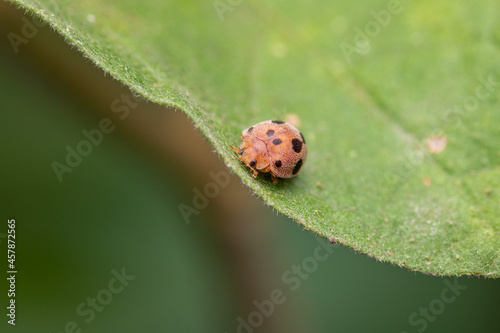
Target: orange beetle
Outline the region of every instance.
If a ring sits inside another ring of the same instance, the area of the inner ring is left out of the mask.
[[[299,172],[305,161],[307,156],[307,149],[305,140],[301,132],[291,124],[282,121],[274,120],[269,120],[261,122],[246,129],[241,134],[242,141],[239,147],[230,146],[238,155],[243,164],[249,167],[253,172],[253,177],[256,178],[259,172],[264,173],[270,173],[274,183],[278,183],[277,178],[290,178],[296,176]]]

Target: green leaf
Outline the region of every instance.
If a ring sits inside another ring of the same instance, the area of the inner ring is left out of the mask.
[[[231,169],[267,203],[317,233],[381,260],[432,274],[471,274],[500,277],[500,130],[499,93],[500,81],[500,23],[496,15],[500,10],[499,1],[487,0],[478,5],[465,0],[425,1],[263,1],[99,1],[11,0],[50,25],[97,65],[151,101],[179,108],[191,118]],[[296,114],[307,141],[309,156],[299,176],[275,186],[268,176],[253,179],[249,170],[243,167],[229,146],[239,144],[241,130],[255,123],[269,119],[286,119]]]

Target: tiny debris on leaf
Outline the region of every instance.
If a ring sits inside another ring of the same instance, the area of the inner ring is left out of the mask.
[[[431,179],[429,177],[425,177],[423,180],[424,185],[427,187],[429,187],[431,184]]]
[[[435,135],[426,140],[428,150],[432,153],[437,154],[441,153],[446,147],[447,143],[447,139],[445,136],[441,135]]]

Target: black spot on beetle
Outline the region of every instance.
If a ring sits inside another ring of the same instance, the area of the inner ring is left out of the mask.
[[[240,155],[243,155],[245,151],[243,148],[240,152]]]
[[[254,129],[253,125],[252,127],[248,128],[247,132],[248,130],[248,133],[251,133]]]
[[[276,162],[275,160],[275,166],[279,168],[280,167],[282,166],[282,161],[281,160],[277,160]]]
[[[301,137],[304,144],[306,143],[305,139],[302,133],[300,132],[299,132]]]
[[[269,138],[270,137],[275,134],[274,130],[268,130],[266,134]]]
[[[275,139],[271,142],[275,145],[278,145],[282,143],[282,140],[278,138]]]
[[[293,139],[292,142],[292,146],[293,150],[297,153],[301,153],[300,152],[302,148],[302,141],[301,141],[298,139]]]
[[[275,124],[284,124],[284,121],[274,120],[270,121]]]
[[[251,167],[255,166],[256,162],[255,161],[251,161],[250,165]]]
[[[296,164],[292,172],[293,175],[297,174],[300,170],[303,162],[301,158]]]

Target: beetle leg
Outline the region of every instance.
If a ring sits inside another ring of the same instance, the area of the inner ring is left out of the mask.
[[[232,146],[230,146],[231,149],[237,153],[240,154],[241,150],[240,148]]]

